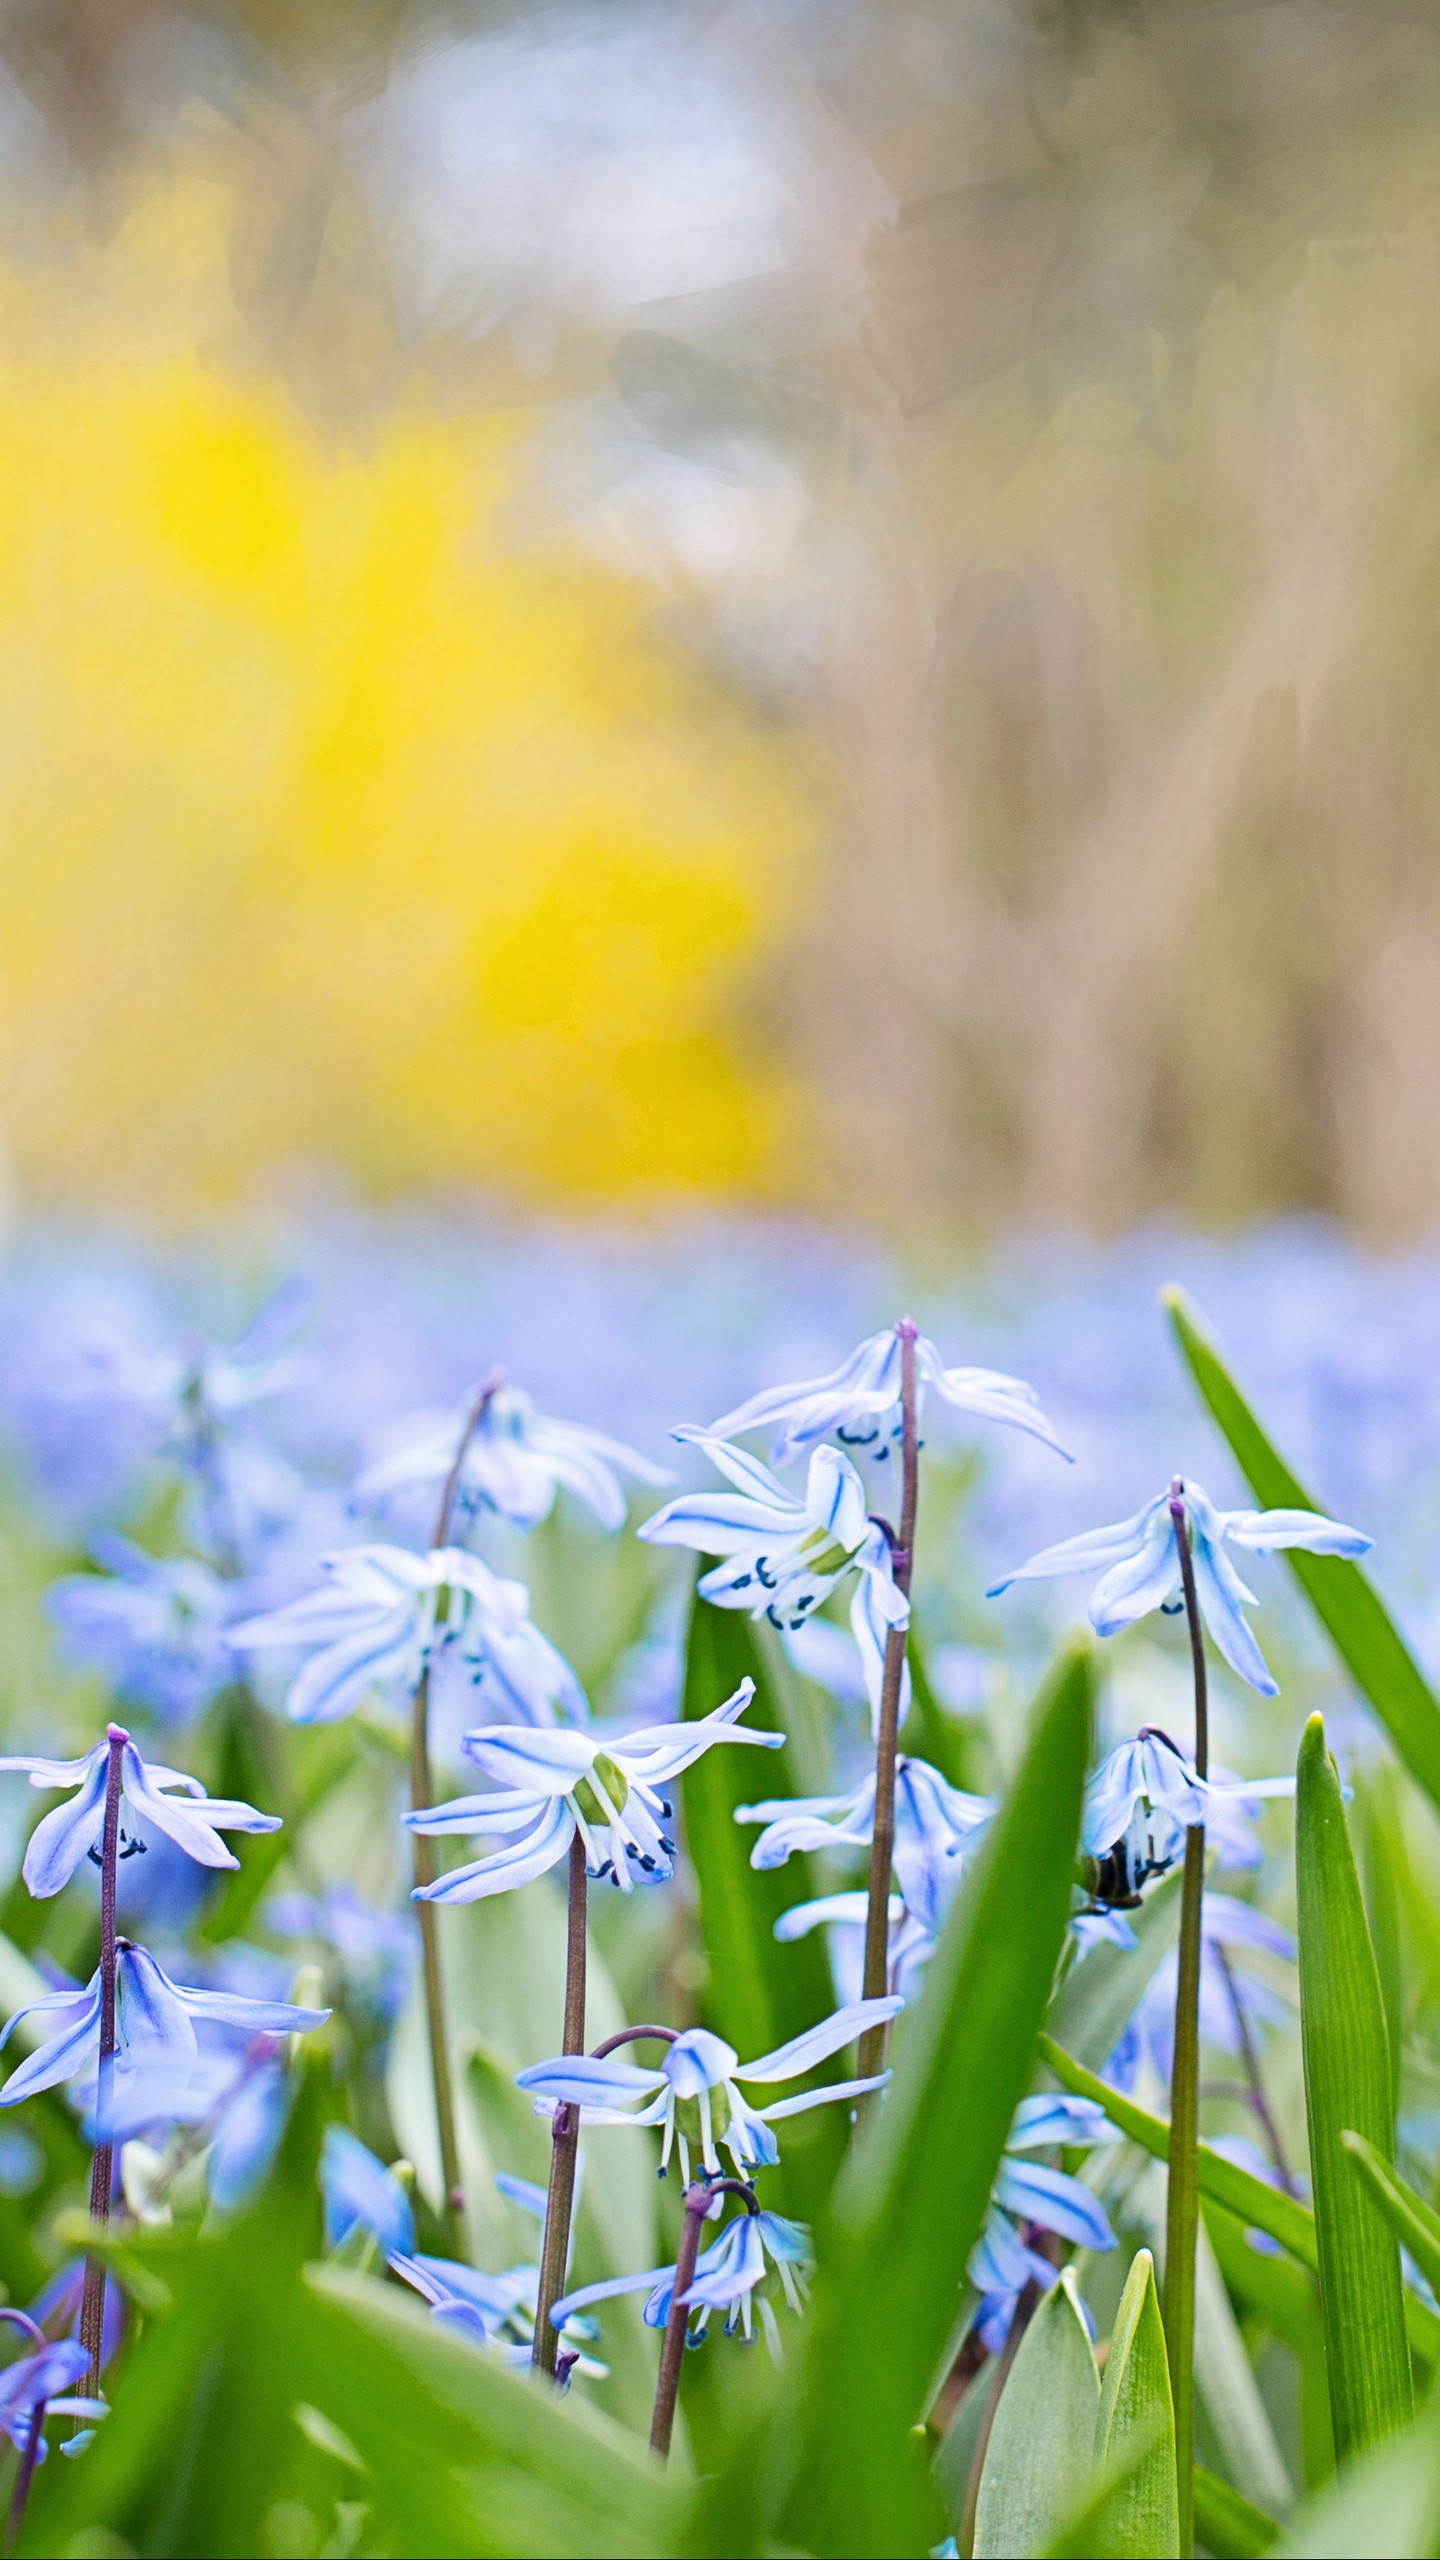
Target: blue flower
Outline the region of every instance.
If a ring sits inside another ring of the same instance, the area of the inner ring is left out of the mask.
[[[904,2002],[893,1996],[856,2002],[748,2066],[724,2040],[702,2028],[689,2028],[668,2046],[658,2067],[647,2069],[619,2057],[563,2056],[528,2067],[517,2075],[517,2086],[534,2095],[542,2112],[564,2102],[577,2106],[585,2124],[663,2126],[661,2173],[677,2147],[683,2180],[690,2183],[693,2151],[708,2174],[720,2175],[719,2146],[727,2149],[738,2174],[777,2163],[780,2153],[770,2124],[830,2102],[845,2102],[884,2084],[889,2072],[830,2085],[755,2109],[741,2093],[739,2081],[771,2084],[798,2078],[875,2026],[897,2015]]]
[[[850,1623],[859,1647],[873,1713],[877,1711],[888,1628],[908,1624],[909,1602],[894,1582],[889,1543],[882,1526],[868,1517],[864,1487],[849,1460],[833,1448],[817,1448],[810,1461],[804,1501],[798,1500],[757,1460],[710,1434],[686,1429],[674,1435],[702,1448],[735,1491],[683,1495],[650,1516],[637,1533],[647,1543],[687,1547],[723,1560],[700,1580],[698,1589],[712,1604],[766,1618],[782,1632],[796,1630],[849,1573],[857,1575]]]
[[[981,2341],[994,2354],[1003,2347],[1020,2293],[1031,2279],[1047,2290],[1057,2281],[1059,2269],[1026,2241],[1026,2229],[1045,2230],[1088,2249],[1110,2249],[1116,2242],[1107,2217],[1092,2192],[1076,2177],[1023,2156],[1041,2148],[1090,2146],[1117,2139],[1099,2104],[1058,2094],[1025,2098],[1018,2107],[992,2193],[990,2216],[969,2262],[969,2277],[982,2296],[976,2322]]]
[[[372,2236],[386,2257],[413,2253],[415,2238],[413,2212],[408,2194],[396,2176],[348,2129],[333,2122],[325,2128],[319,2173],[324,2200],[326,2244],[334,2250],[357,2228]]]
[[[1157,1728],[1145,1728],[1136,1739],[1118,1744],[1088,1781],[1082,1817],[1082,1847],[1092,1858],[1113,1860],[1134,1893],[1151,1877],[1165,1872],[1183,1852],[1186,1829],[1201,1824],[1226,1865],[1254,1865],[1262,1852],[1249,1824],[1264,1799],[1294,1796],[1294,1777],[1251,1780],[1216,1771],[1202,1780],[1174,1742]]]
[[[542,1416],[524,1391],[502,1384],[487,1399],[467,1438],[455,1495],[461,1516],[487,1509],[527,1531],[548,1517],[561,1486],[584,1501],[607,1530],[619,1530],[627,1516],[622,1476],[655,1486],[672,1481],[671,1474],[605,1433]],[[440,1487],[449,1477],[460,1442],[475,1413],[479,1390],[473,1390],[451,1414],[417,1417],[394,1454],[365,1469],[351,1495],[353,1505],[382,1504],[393,1494],[419,1486]]]
[[[117,2045],[113,2102],[118,2116],[129,2114],[133,2080],[195,2068],[199,2053],[194,2021],[206,2021],[243,2035],[304,2033],[325,2024],[331,2012],[174,1984],[147,1950],[123,1940],[117,1942],[116,1993]],[[44,2089],[87,2080],[98,2066],[101,2000],[99,1970],[87,1986],[50,1993],[14,2012],[0,2034],[0,2048],[24,2018],[44,2019],[50,2029],[44,2041],[20,2064],[0,2090],[0,2106],[11,2106]]]
[[[129,1540],[113,1535],[93,1541],[95,1555],[112,1569],[106,1574],[78,1573],[62,1577],[46,1592],[46,1606],[63,1635],[69,1656],[100,1671],[117,1694],[140,1703],[167,1720],[188,1720],[237,1675],[235,1662],[225,1638],[225,1626],[235,1607],[235,1587],[197,1557],[154,1557]]]
[[[827,1931],[832,1972],[842,2001],[848,2003],[862,1998],[864,1942],[868,1919],[868,1892],[856,1889],[822,1896],[787,1910],[774,1924],[773,1935],[779,1943],[792,1943],[822,1926]],[[937,1943],[936,1934],[908,1911],[901,1896],[891,1894],[888,1905],[887,1979],[890,1989],[908,2003],[917,1995],[923,1970]]]
[[[839,1367],[823,1376],[759,1393],[711,1425],[712,1432],[726,1439],[748,1430],[779,1426],[771,1458],[779,1466],[831,1436],[881,1459],[899,1436],[902,1346],[900,1333],[893,1327],[864,1340]],[[1019,1379],[982,1368],[944,1366],[934,1341],[920,1335],[916,1340],[917,1406],[922,1410],[926,1388],[932,1387],[949,1406],[978,1418],[1016,1427],[1069,1458],[1043,1413],[1032,1389]]]
[[[82,1760],[64,1761],[25,1755],[0,1757],[0,1772],[25,1773],[35,1788],[76,1790],[71,1801],[46,1813],[30,1838],[22,1871],[31,1894],[41,1899],[61,1891],[85,1856],[101,1844],[104,1826],[111,1738],[122,1739],[121,1795],[139,1823],[134,1839],[143,1847],[149,1831],[159,1831],[192,1859],[205,1867],[234,1869],[239,1864],[219,1836],[221,1829],[263,1834],[279,1830],[282,1821],[235,1800],[209,1798],[199,1780],[157,1764],[147,1764],[123,1728],[115,1727]]]
[[[1263,1696],[1279,1692],[1242,1610],[1257,1603],[1224,1551],[1228,1545],[1259,1554],[1295,1547],[1319,1554],[1358,1557],[1374,1543],[1362,1533],[1308,1510],[1217,1512],[1202,1487],[1192,1481],[1180,1486],[1191,1540],[1197,1596],[1206,1627],[1226,1662]],[[1092,1596],[1088,1615],[1098,1634],[1112,1635],[1158,1608],[1171,1613],[1183,1604],[1171,1491],[1166,1490],[1125,1521],[1050,1546],[989,1588],[994,1598],[1018,1581],[1100,1569],[1103,1575]]]
[[[536,2265],[520,2266],[491,2275],[449,2259],[396,2253],[389,2260],[390,2270],[430,2303],[433,2318],[448,2330],[495,2350],[516,2367],[528,2366],[532,2360],[539,2273]],[[560,2329],[562,2349],[575,2358],[573,2370],[590,2379],[604,2379],[610,2369],[585,2351],[595,2334],[595,2323],[577,2315],[554,2324]]]
[[[21,2453],[26,2450],[36,2412],[44,2407],[53,2415],[95,2419],[107,2414],[106,2402],[74,2394],[73,2387],[88,2371],[91,2356],[75,2339],[52,2341],[42,2338],[27,2315],[11,2312],[6,2314],[39,2340],[33,2350],[0,2371],[0,2425]],[[43,2460],[45,2449],[42,2438],[37,2457]]]
[[[964,1856],[977,1842],[995,1808],[992,1800],[966,1794],[950,1786],[927,1762],[904,1754],[896,1762],[893,1870],[907,1909],[932,1935],[938,1933],[958,1881]],[[848,1796],[778,1799],[737,1807],[735,1820],[766,1824],[751,1853],[751,1866],[763,1872],[783,1865],[792,1854],[868,1848],[873,1832],[875,1781],[873,1770]]]
[[[663,1881],[673,1873],[673,1843],[664,1827],[672,1819],[669,1801],[659,1790],[716,1744],[730,1742],[777,1749],[784,1740],[779,1732],[738,1729],[735,1723],[754,1697],[754,1682],[747,1678],[729,1699],[703,1719],[641,1728],[616,1738],[566,1730],[532,1731],[517,1727],[486,1727],[466,1735],[463,1747],[487,1775],[504,1782],[497,1792],[461,1798],[405,1817],[408,1827],[433,1836],[519,1834],[507,1847],[416,1889],[415,1897],[445,1902],[471,1901],[521,1887],[561,1861],[578,1829],[586,1847],[588,1871],[630,1891],[637,1880]]]
[[[440,1653],[460,1658],[483,1699],[523,1722],[548,1725],[560,1713],[582,1722],[588,1712],[583,1690],[566,1661],[531,1622],[525,1586],[495,1574],[477,1558],[456,1547],[437,1549],[422,1557],[395,1546],[370,1543],[320,1558],[325,1584],[284,1606],[231,1627],[228,1641],[239,1650],[277,1647],[311,1654],[287,1695],[288,1714],[299,1723],[331,1722],[351,1713],[375,1686],[396,1681],[409,1693]]]
[[[779,2359],[780,2339],[772,2308],[757,2291],[772,2266],[789,2309],[797,2313],[803,2308],[814,2258],[806,2226],[764,2210],[747,2210],[731,2219],[716,2241],[698,2255],[693,2282],[683,2298],[687,2310],[697,2315],[689,2324],[689,2343],[704,2337],[713,2311],[725,2310],[725,2335],[741,2330],[747,2342],[752,2334],[753,2311],[758,2309],[771,2352]],[[647,2325],[663,2330],[669,2318],[677,2269],[672,2265],[581,2287],[555,2302],[550,2318],[558,2329],[577,2312],[601,2301],[643,2291],[649,2294],[642,2313]],[[723,2198],[715,2197],[707,2219],[721,2211]]]
[[[1203,1898],[1200,1989],[1200,2031],[1203,2042],[1232,2055],[1241,2054],[1247,2034],[1257,2048],[1264,2029],[1289,2026],[1292,2008],[1268,1983],[1257,1978],[1239,1959],[1257,1952],[1291,1965],[1297,1952],[1295,1939],[1259,1909],[1221,1892],[1207,1890]],[[1171,2075],[1179,1951],[1172,1949],[1152,1978],[1106,2068],[1106,2076],[1120,2088],[1132,2088],[1143,2057],[1168,2088]]]

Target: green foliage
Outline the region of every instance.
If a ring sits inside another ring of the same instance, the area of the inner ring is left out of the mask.
[[[1137,2560],[1161,2560],[1180,2551],[1174,2419],[1166,2347],[1151,2253],[1143,2249],[1136,2254],[1120,2302],[1106,2363],[1094,2440],[1095,2461],[1099,2467],[1127,2466],[1125,2478],[1114,2488],[1097,2521],[1096,2560],[1137,2554]]]
[[[1071,2270],[1040,2301],[1022,2339],[996,2409],[979,2484],[974,2540],[975,2560],[1021,2560],[1044,2551],[1084,2498],[1090,2481],[1092,2445],[1102,2388]]]
[[[1393,2166],[1362,2134],[1348,2130],[1341,2133],[1341,2144],[1359,2178],[1378,2205],[1397,2242],[1407,2249],[1432,2290],[1440,2286],[1440,2216],[1398,2175]]]
[[[922,1998],[896,2041],[894,2080],[884,2109],[873,2112],[840,2184],[814,2299],[794,2485],[782,2528],[787,2540],[821,2553],[903,2552],[933,2542],[932,2515],[907,2448],[956,2314],[965,2265],[979,2230],[1013,2111],[1026,2083],[1067,1919],[1092,1712],[1092,1670],[1088,1649],[1065,1656],[1039,1701],[1022,1767],[965,1880],[931,1964]]]
[[[1203,2545],[1219,2560],[1255,2560],[1273,2548],[1279,2537],[1279,2528],[1275,2520],[1202,2465],[1197,2465],[1195,2476],[1195,2508],[1197,2532]]]
[[[1403,1761],[1434,1803],[1440,1806],[1440,1706],[1373,1585],[1354,1561],[1287,1550],[1284,1557],[1352,1676],[1386,1726]],[[1200,1315],[1182,1290],[1171,1288],[1164,1295],[1172,1333],[1202,1396],[1261,1507],[1319,1508],[1284,1463],[1236,1385]]]
[[[1359,2132],[1385,2160],[1393,2154],[1393,2098],[1385,2017],[1335,1766],[1326,1748],[1323,1720],[1311,1717],[1300,1748],[1297,1805],[1297,1865],[1302,2039],[1321,2299],[1335,2444],[1340,2460],[1404,2426],[1411,2414],[1411,2391],[1398,2246],[1342,2148],[1344,2131]]]

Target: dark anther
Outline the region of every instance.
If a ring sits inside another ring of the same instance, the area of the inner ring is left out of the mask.
[[[661,1834],[660,1843],[661,1849],[667,1853],[673,1855],[676,1847],[675,1841]]]
[[[670,1801],[662,1797],[657,1799],[659,1808],[662,1818],[668,1820],[673,1818],[673,1807]]]
[[[738,1590],[748,1587],[753,1577],[748,1573],[734,1578],[731,1588]]]
[[[767,1571],[768,1557],[757,1556],[754,1563],[755,1576],[766,1590],[777,1589],[779,1577]]]

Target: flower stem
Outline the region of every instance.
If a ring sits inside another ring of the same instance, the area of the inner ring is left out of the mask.
[[[1255,2037],[1244,2007],[1239,1987],[1224,1948],[1217,1944],[1211,1946],[1224,1979],[1235,2023],[1246,2079],[1246,2097],[1265,2134],[1274,2164],[1284,2191],[1293,2196],[1298,2192],[1277,2123],[1265,2092]]]
[[[552,2121],[552,2153],[537,2297],[532,2367],[554,2377],[560,2339],[549,2318],[551,2307],[563,2291],[568,2260],[580,2126],[580,2109],[566,2101],[557,2104]],[[570,1846],[567,1958],[563,2052],[570,2056],[585,2052],[587,1938],[587,1874],[585,1844],[577,1827]]]
[[[1183,1875],[1171,2092],[1164,2301],[1163,2312],[1175,2421],[1181,2554],[1193,2553],[1195,2423],[1193,2374],[1198,2194],[1199,2003],[1205,1858],[1204,1825],[1187,1827]],[[1208,1690],[1207,1667],[1182,1480],[1173,1481],[1170,1503],[1191,1645],[1195,1703],[1195,1772],[1202,1779],[1208,1775]]]
[[[421,1899],[417,1904],[421,1935],[424,1989],[444,2199],[444,2219],[450,2253],[462,2261],[468,2256],[464,2214],[464,2195],[445,2011],[437,1910],[433,1903]],[[498,1369],[483,1381],[465,1421],[441,1498],[432,1545],[437,1550],[448,1545],[465,1456],[503,1379]],[[412,1812],[427,1809],[433,1802],[428,1723],[430,1681],[428,1664],[417,1682],[412,1705],[410,1796]],[[412,1833],[415,1886],[427,1887],[435,1881],[438,1861],[432,1836]]]
[[[688,2320],[688,2308],[685,2299],[694,2280],[702,2227],[712,2200],[712,2189],[701,2182],[687,2188],[684,2198],[684,2218],[669,2309],[662,2344],[650,2439],[651,2449],[663,2462],[669,2458]]]
[[[100,2037],[96,2108],[98,2137],[93,2155],[90,2206],[91,2222],[107,2224],[110,2213],[114,2152],[105,2130],[110,2111],[110,2093],[117,2039],[116,2002],[116,1911],[123,1753],[129,1738],[127,1730],[112,1723],[108,1728],[109,1759],[101,1849],[101,1892]],[[103,2262],[93,2256],[87,2259],[81,2307],[80,2338],[90,2357],[88,2396],[98,2396],[102,2354],[106,2272]]]
[[[887,1631],[876,1741],[874,1813],[868,1891],[862,1996],[883,1998],[888,1988],[889,1905],[893,1864],[895,1777],[900,1701],[907,1646],[907,1628],[891,1626]],[[893,1574],[898,1589],[909,1597],[918,1499],[918,1443],[916,1365],[917,1327],[906,1317],[894,1327],[901,1344],[902,1502],[898,1539],[893,1551]],[[868,2030],[859,2044],[858,2076],[867,2077],[883,2068],[886,2030],[883,2026]]]

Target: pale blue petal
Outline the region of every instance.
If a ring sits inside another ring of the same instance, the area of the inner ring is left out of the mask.
[[[838,2101],[845,2101],[883,2087],[892,2076],[887,2069],[875,2075],[833,2083],[819,2089],[769,2104],[757,2112],[766,2123],[773,2122],[809,2111],[818,2106]]]
[[[78,1792],[70,1801],[52,1808],[36,1827],[27,1846],[22,1871],[29,1892],[36,1898],[48,1898],[62,1889],[90,1848],[100,1841],[104,1828],[108,1775],[108,1745],[91,1757],[91,1764]]]
[[[1022,1579],[1051,1577],[1114,1566],[1138,1551],[1157,1513],[1168,1510],[1168,1497],[1163,1495],[1145,1505],[1128,1520],[1079,1535],[1045,1548],[987,1590],[986,1597],[995,1597]]]
[[[1116,1634],[1164,1604],[1179,1583],[1181,1570],[1174,1523],[1163,1511],[1153,1520],[1137,1550],[1105,1574],[1093,1593],[1089,1606],[1090,1621],[1100,1636]]]
[[[527,2067],[516,2074],[516,2086],[528,2093],[544,2095],[558,2103],[593,2104],[619,2101],[637,2095],[648,2097],[666,2085],[663,2072],[647,2070],[617,2056],[600,2058],[577,2055],[559,2057]]]
[[[1220,1535],[1247,1550],[1264,1553],[1287,1548],[1299,1548],[1319,1554],[1355,1558],[1370,1550],[1374,1541],[1365,1534],[1319,1514],[1301,1509],[1280,1509],[1262,1512],[1250,1511],[1220,1514]]]
[[[1215,1552],[1207,1539],[1196,1539],[1193,1554],[1197,1595],[1204,1623],[1219,1651],[1235,1672],[1261,1695],[1276,1696],[1280,1691],[1241,1608],[1216,1567]]]
[[[1062,2237],[1092,2249],[1107,2249],[1115,2245],[1114,2233],[1099,2202],[1081,2182],[1063,2172],[1040,2164],[1004,2159],[994,2192],[1000,2205],[1024,2221],[1035,2222]]]
[[[574,1818],[563,1799],[556,1800],[532,1833],[491,1856],[448,1873],[428,1887],[416,1888],[411,1897],[443,1903],[475,1901],[524,1886],[558,1863],[568,1849],[574,1830]]]
[[[737,2067],[735,2076],[746,2081],[774,2082],[794,2078],[832,2055],[870,2028],[885,2024],[905,2006],[899,1996],[891,1995],[851,2003],[811,2029],[751,2063]]]

